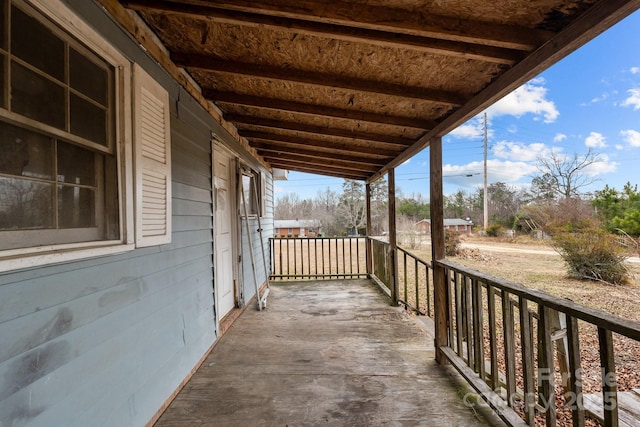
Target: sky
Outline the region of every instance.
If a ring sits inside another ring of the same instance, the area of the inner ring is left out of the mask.
[[[620,190],[625,183],[640,184],[640,11],[638,11],[494,104],[486,110],[488,136],[487,175],[489,183],[504,182],[515,188],[528,188],[533,176],[538,174],[537,159],[555,153],[559,156],[584,155],[590,147],[597,154],[599,161],[588,168],[588,174],[596,181],[583,192],[600,191],[606,184]],[[447,196],[461,190],[472,193],[483,184],[483,112],[443,137],[443,170],[444,192]],[[420,194],[428,201],[429,192],[428,167],[428,147],[395,170],[396,186],[405,197]],[[275,181],[276,199],[288,193],[296,193],[301,198],[314,198],[319,190],[341,191],[343,180],[290,171],[288,181]]]

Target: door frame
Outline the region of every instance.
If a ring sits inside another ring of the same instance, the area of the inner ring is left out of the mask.
[[[229,156],[229,186],[228,190],[230,199],[231,211],[229,216],[230,220],[232,255],[232,270],[234,293],[234,308],[241,307],[243,297],[240,270],[238,261],[239,253],[239,244],[238,240],[239,222],[237,215],[238,210],[237,183],[238,179],[237,174],[237,165],[239,157],[234,151],[229,148],[216,138],[212,138],[211,145],[211,168],[212,184],[211,188],[212,200],[212,233],[213,265],[213,282],[214,304],[216,332],[219,333],[220,329],[220,321],[222,318],[220,311],[218,287],[215,282],[216,278],[217,262],[217,245],[215,240],[217,223],[216,219],[217,203],[217,198],[215,178],[216,150],[221,151]]]

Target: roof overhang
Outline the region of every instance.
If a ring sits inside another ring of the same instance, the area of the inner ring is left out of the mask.
[[[131,11],[125,14],[116,0],[98,0],[144,44],[150,41],[138,24],[143,23],[163,47],[148,49],[172,73],[187,71],[188,77],[177,79],[183,83],[197,82],[198,97],[214,103],[228,127],[271,167],[369,181],[374,180],[427,147],[433,138],[441,137],[639,8],[640,0],[511,0],[507,2],[403,0],[346,0],[327,2],[304,0],[208,0],[124,0],[119,3]]]

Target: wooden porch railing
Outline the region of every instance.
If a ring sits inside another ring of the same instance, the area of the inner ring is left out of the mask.
[[[603,311],[585,306],[476,271],[447,260],[436,261],[444,270],[447,287],[449,346],[440,348],[448,359],[504,420],[513,425],[557,425],[556,386],[564,391],[562,401],[571,411],[571,426],[585,426],[585,403],[583,398],[580,342],[578,322],[597,331],[600,354],[603,418],[604,426],[618,426],[618,395],[616,381],[613,333],[640,341],[640,323],[613,316]]]
[[[582,389],[582,367],[578,324],[583,329],[590,328],[598,335],[601,371],[600,375],[602,418],[605,426],[619,426],[619,395],[616,382],[614,334],[640,342],[640,322],[628,320],[496,277],[476,271],[448,260],[440,260],[433,263],[424,260],[399,247],[396,256],[398,267],[396,283],[400,303],[406,308],[431,317],[434,313],[434,271],[443,271],[445,284],[446,330],[448,344],[439,348],[443,355],[506,423],[513,426],[558,425],[556,391],[563,390],[558,397],[563,411],[570,410],[571,425],[577,427],[585,426],[585,396]],[[391,294],[393,258],[387,242],[371,238],[330,238],[324,239],[272,239],[272,278],[310,279],[366,277],[365,243],[371,256],[371,277]]]
[[[399,303],[419,314],[433,316],[433,291],[431,263],[424,260],[402,248],[397,248],[398,272],[397,280]],[[378,239],[369,239],[373,261],[372,277],[376,279],[390,291],[391,287],[391,264],[394,260],[391,256],[389,243]]]
[[[365,247],[366,237],[328,237],[326,238],[270,238],[271,258],[271,279],[306,280],[360,278],[367,278],[366,263],[366,252]]]

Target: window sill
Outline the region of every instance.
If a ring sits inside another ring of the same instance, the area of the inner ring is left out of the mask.
[[[90,242],[82,244],[64,245],[55,245],[4,251],[0,251],[0,273],[47,265],[103,256],[127,252],[134,249],[136,245],[130,244],[124,244],[120,241],[107,241],[103,242]]]

